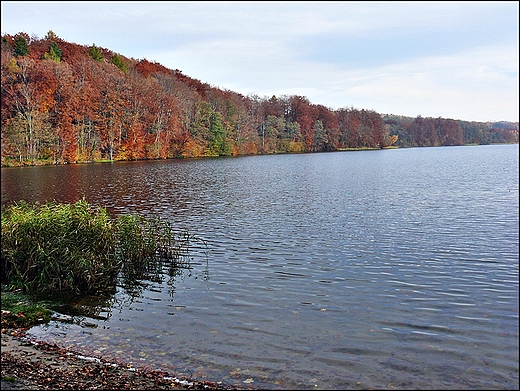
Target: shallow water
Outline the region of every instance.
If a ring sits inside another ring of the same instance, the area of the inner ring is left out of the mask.
[[[192,250],[192,269],[162,282],[150,282],[131,292],[119,286],[117,294],[108,298],[84,297],[62,311],[74,315],[74,323],[55,322],[29,330],[36,337],[123,360],[209,379],[273,389],[415,388],[430,389],[451,388],[518,389],[518,258],[519,254],[518,195],[518,144],[470,147],[448,147],[171,161],[2,169],[2,191],[14,199],[74,201],[83,196],[91,203],[105,205],[114,215],[136,211],[151,216],[159,216],[207,241],[207,248],[197,244]]]

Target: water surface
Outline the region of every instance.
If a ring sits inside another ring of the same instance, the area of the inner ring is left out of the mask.
[[[140,365],[151,366],[194,377],[271,389],[462,388],[518,389],[518,259],[519,253],[518,196],[518,145],[489,146],[420,148],[391,150],[120,163],[2,169],[2,192],[13,199],[75,201],[83,196],[93,204],[105,205],[113,214],[138,212],[172,221],[178,227],[205,239],[208,245],[193,248],[192,270],[162,281],[149,281],[130,293],[121,286],[115,296],[106,298],[86,297],[77,300],[68,312],[76,314],[74,324],[56,322],[30,329],[32,336]]]

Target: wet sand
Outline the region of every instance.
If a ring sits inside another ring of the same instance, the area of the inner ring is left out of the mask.
[[[31,389],[46,390],[66,389],[157,390],[187,389],[224,390],[252,389],[255,387],[239,388],[235,385],[226,385],[219,382],[212,382],[203,380],[179,379],[174,375],[158,370],[151,370],[144,368],[137,368],[118,363],[107,362],[100,358],[84,356],[77,352],[68,351],[55,345],[28,340],[21,331],[7,331],[1,337],[1,390],[27,390]]]

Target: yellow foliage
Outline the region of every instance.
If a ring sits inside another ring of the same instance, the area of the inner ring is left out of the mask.
[[[388,137],[388,141],[387,145],[392,145],[396,143],[398,139],[398,135],[392,135]]]
[[[10,59],[7,65],[7,70],[12,74],[16,74],[20,72],[21,72],[21,68],[19,67],[15,58],[14,57]]]
[[[290,141],[289,145],[288,152],[294,153],[298,152],[302,152],[304,151],[304,147],[303,143],[294,141]]]

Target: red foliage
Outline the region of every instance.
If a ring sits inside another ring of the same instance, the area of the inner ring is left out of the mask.
[[[147,77],[153,74],[160,73],[169,74],[171,71],[166,68],[160,64],[156,62],[151,62],[145,59],[143,59],[138,62],[135,66],[135,70],[139,72],[143,76]]]
[[[233,91],[217,88],[185,75],[179,69],[171,70],[158,63],[143,59],[138,61],[121,56],[128,65],[128,72],[123,72],[108,60],[115,54],[110,50],[101,48],[106,61],[96,63],[88,54],[90,47],[68,42],[56,36],[39,39],[22,32],[13,36],[4,34],[1,43],[1,96],[2,163],[16,159],[21,164],[34,164],[39,158],[50,162],[65,163],[103,159],[161,159],[185,156],[197,156],[216,152],[230,154],[268,153],[279,151],[315,151],[362,147],[385,147],[385,141],[398,139],[407,146],[432,145],[461,145],[466,134],[472,142],[518,142],[518,124],[498,123],[496,129],[490,124],[477,125],[446,119],[418,118],[404,121],[388,120],[384,123],[380,114],[374,111],[345,108],[334,111],[322,105],[312,104],[305,96],[287,96],[264,98],[242,95]],[[17,36],[25,37],[30,53],[16,57],[13,50]],[[61,60],[43,59],[54,41],[61,51]],[[400,136],[390,137],[394,128]]]

